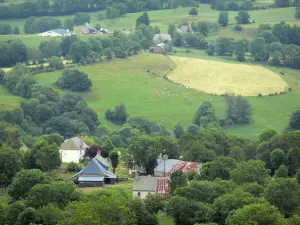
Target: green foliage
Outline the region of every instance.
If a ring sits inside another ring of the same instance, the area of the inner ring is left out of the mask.
[[[288,169],[285,165],[281,165],[275,172],[274,177],[279,178],[287,178],[288,176]]]
[[[234,181],[238,184],[241,184],[249,182],[257,182],[257,183],[262,185],[266,184],[267,180],[269,176],[268,172],[265,168],[264,166],[264,162],[259,160],[248,160],[250,161],[242,162],[237,164],[237,168],[231,171],[230,175],[233,181]]]
[[[284,215],[289,216],[292,214],[293,210],[297,208],[300,204],[300,186],[295,179],[287,178],[279,178],[270,182],[268,186],[267,187],[265,197],[269,202],[277,207]]]
[[[279,149],[275,149],[271,152],[270,157],[270,161],[273,169],[278,169],[280,165],[286,164],[285,163],[285,152],[284,154],[283,150]]]
[[[156,214],[160,211],[162,211],[165,207],[165,202],[166,198],[163,196],[156,194],[151,194],[147,195],[144,201],[145,206],[148,212],[152,214]]]
[[[295,16],[297,19],[300,19],[300,7],[297,7],[296,9]]]
[[[218,23],[222,26],[227,26],[229,21],[228,12],[220,12],[219,14]]]
[[[227,157],[221,156],[210,162],[204,163],[201,169],[201,177],[202,177],[208,180],[213,180],[217,178],[220,178],[224,180],[229,180],[230,178],[230,173],[236,166],[236,160],[230,157]]]
[[[286,129],[291,130],[299,130],[300,128],[300,110],[295,110],[290,117],[289,122],[288,128]]]
[[[105,111],[105,116],[107,120],[117,123],[123,123],[127,121],[128,116],[125,105],[123,104],[119,104],[121,105],[117,105],[114,110],[109,109]]]
[[[115,173],[115,169],[118,167],[119,161],[119,155],[117,151],[113,151],[111,152],[110,152],[109,156],[111,160],[111,162],[113,169],[113,173]]]
[[[230,214],[227,220],[227,224],[230,225],[238,225],[253,224],[264,225],[262,224],[275,225],[280,225],[284,224],[284,220],[282,216],[277,209],[277,208],[272,205],[265,203],[263,204],[253,204],[247,205],[242,208],[237,210],[232,214]]]
[[[24,33],[27,34],[41,33],[47,31],[55,29],[61,28],[62,24],[60,20],[60,19],[53,17],[29,17],[29,18],[25,20],[24,27]]]
[[[13,181],[9,187],[8,192],[9,196],[11,197],[12,201],[16,201],[24,198],[27,197],[28,193],[33,186],[37,184],[45,184],[50,183],[50,178],[41,171],[37,169],[33,169],[29,170],[22,170],[16,174],[14,178],[13,177]]]
[[[228,96],[228,100],[227,119],[231,119],[235,124],[244,124],[251,123],[252,121],[252,109],[251,105],[248,100],[244,97],[240,96],[235,97],[233,96]]]
[[[136,27],[140,27],[138,26],[145,24],[143,25],[149,26],[150,22],[148,15],[147,11],[146,13],[145,11],[141,16],[137,18],[136,23]]]
[[[264,187],[260,185],[256,182],[252,182],[254,183],[244,183],[241,188],[242,188],[243,191],[248,192],[254,196],[255,197],[262,197],[265,191]]]
[[[201,206],[198,202],[190,201],[188,199],[178,196],[173,196],[168,202],[166,211],[168,215],[174,219],[176,225],[193,225],[197,221],[196,214],[197,216],[197,211],[199,211]]]
[[[66,171],[71,172],[79,172],[81,169],[80,165],[76,163],[72,162],[71,162],[67,165],[66,170]]]
[[[216,222],[219,224],[225,224],[227,218],[232,210],[236,210],[242,208],[246,205],[257,203],[267,203],[267,202],[264,198],[260,199],[252,196],[251,194],[238,189],[229,194],[225,194],[215,200],[210,210],[208,210],[207,217],[208,221]]]
[[[249,24],[250,22],[250,16],[248,12],[244,10],[241,10],[237,13],[239,14],[235,17],[235,21],[236,20],[238,24]]]
[[[77,70],[67,69],[62,72],[62,76],[56,81],[56,84],[59,88],[68,89],[72,91],[86,91],[90,89],[92,85],[92,83],[90,79],[89,80],[88,75]]]
[[[12,40],[1,42],[0,43],[0,48],[2,53],[0,56],[0,66],[5,67],[13,66],[14,65],[19,62],[25,62],[26,60],[26,54],[27,52],[25,44],[21,41],[17,39],[12,41]]]
[[[52,204],[51,204],[44,206],[40,208],[38,210],[41,215],[42,224],[47,225],[56,225],[59,220],[61,220],[62,215],[62,211],[59,208]]]
[[[174,193],[177,188],[187,186],[188,182],[186,174],[185,174],[181,171],[176,171],[172,173],[170,177],[170,185],[171,193]]]
[[[105,56],[107,60],[109,60],[113,58],[113,53],[111,49],[110,48],[106,48],[104,51],[104,56]]]
[[[13,29],[11,25],[9,24],[0,24],[0,35],[8,35],[13,33]]]
[[[269,141],[272,137],[276,135],[277,133],[275,130],[271,129],[267,129],[263,130],[259,136],[259,141],[261,142],[265,141]]]
[[[288,0],[275,0],[274,2],[276,6],[281,7],[289,7],[290,5],[290,1]]]
[[[39,50],[41,51],[43,56],[46,58],[52,58],[50,57],[55,56],[59,57],[61,54],[61,41],[60,41],[53,39],[52,40],[46,41],[42,41],[39,46]]]
[[[248,41],[242,40],[240,40],[235,42],[235,52],[234,52],[236,56],[236,59],[239,61],[245,61],[245,54],[248,48]]]
[[[182,134],[184,134],[184,130],[183,127],[179,121],[175,126],[174,125],[173,132],[176,139],[177,137],[177,139],[181,137]]]
[[[106,17],[109,19],[114,19],[121,16],[120,11],[117,9],[113,7],[108,7],[106,11]]]
[[[198,15],[198,10],[195,8],[191,8],[189,12],[189,15],[195,16]]]
[[[72,43],[70,47],[70,51],[69,53],[73,61],[73,62],[78,63],[81,58],[85,58],[85,57],[89,56],[92,50],[92,44],[86,41],[84,41],[78,40],[80,41],[72,42]]]
[[[39,223],[41,219],[40,215],[36,209],[31,207],[28,207],[18,215],[17,224],[28,225],[37,223],[37,224]]]
[[[70,19],[66,19],[64,22],[64,28],[69,30],[72,31],[73,31],[74,27],[74,20]]]
[[[223,37],[219,37],[216,42],[216,53],[221,56],[224,55],[228,55],[232,56],[232,55],[234,51],[234,40],[233,38]]]
[[[64,68],[64,65],[62,60],[59,60],[61,59],[55,56],[52,56],[50,60],[49,61],[49,66],[51,67],[59,70]]]
[[[129,206],[132,211],[136,216],[136,224],[145,225],[151,224],[152,225],[158,225],[158,221],[155,215],[148,212],[142,200],[135,198],[130,202]]]
[[[1,183],[7,185],[11,183],[15,174],[23,168],[23,157],[20,151],[9,148],[1,147],[0,150],[0,173]]]
[[[26,207],[24,202],[22,201],[17,201],[11,204],[10,204],[7,210],[6,218],[6,222],[8,225],[12,225],[17,224],[18,215],[25,210]],[[3,224],[5,224],[4,222]]]
[[[85,13],[76,13],[73,19],[74,25],[79,26],[79,25],[83,25],[85,23],[90,23],[91,17],[90,18],[89,14]]]

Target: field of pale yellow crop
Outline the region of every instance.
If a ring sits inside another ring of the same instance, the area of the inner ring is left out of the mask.
[[[172,72],[168,74],[168,79],[174,82],[206,93],[219,95],[228,93],[233,94],[247,96],[257,96],[258,94],[267,95],[271,93],[276,93],[287,91],[288,87],[287,83],[277,74],[261,66],[256,66],[241,64],[237,64],[190,58],[170,56],[177,66]]]

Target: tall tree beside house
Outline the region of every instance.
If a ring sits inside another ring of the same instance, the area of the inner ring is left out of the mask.
[[[113,172],[115,175],[115,171],[118,166],[119,162],[119,157],[118,152],[114,151],[113,150],[110,154],[111,164],[113,168]]]

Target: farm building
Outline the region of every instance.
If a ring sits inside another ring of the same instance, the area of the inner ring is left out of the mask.
[[[157,176],[162,177],[164,176],[168,177],[175,171],[182,170],[180,171],[186,172],[190,172],[194,171],[198,173],[199,175],[200,171],[201,165],[200,163],[192,162],[188,162],[180,160],[174,159],[165,159],[167,160],[158,159],[158,164],[154,170],[154,175]]]
[[[109,169],[111,165],[110,159],[108,158],[104,158],[99,154],[97,154],[88,164],[85,168],[75,175],[72,177],[77,177],[78,175],[78,185],[81,187],[100,187],[104,185],[105,184],[114,184],[116,181],[116,175],[109,171]]]
[[[94,34],[96,33],[96,29],[91,27],[89,23],[85,23],[81,28],[80,30],[80,34]]]
[[[172,39],[171,40],[171,35],[169,34],[155,34],[153,38],[153,43],[156,45],[163,43],[166,41],[171,41]]]
[[[164,43],[160,43],[162,44],[159,44],[156,46],[150,48],[149,51],[149,52],[157,54],[166,54],[165,47]]]
[[[184,33],[189,32],[193,32],[192,26],[190,25],[182,25],[178,30],[179,32]]]
[[[71,32],[67,29],[54,29],[56,30],[52,30],[44,32],[39,34],[39,36],[44,37],[48,37],[63,36],[70,36],[74,33]]]
[[[167,177],[162,177],[142,176],[136,176],[133,187],[133,197],[137,197],[143,199],[149,194],[169,195],[170,191],[170,186],[169,181],[171,180]]]
[[[82,140],[83,138],[82,136],[78,136],[70,139],[65,140],[64,143],[61,144],[60,149],[60,153],[62,162],[74,162],[78,163],[84,156],[86,148],[90,147]]]

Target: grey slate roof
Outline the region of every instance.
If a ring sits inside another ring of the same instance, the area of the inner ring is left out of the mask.
[[[169,34],[155,34],[153,38],[153,42],[157,45],[157,44],[164,43],[166,41],[171,41],[171,35]]]
[[[133,191],[141,191],[156,192],[157,188],[158,181],[158,177],[144,176],[139,176],[135,179],[133,187]]]
[[[78,137],[73,137],[73,138],[65,140],[63,144],[62,142],[60,149],[65,150],[84,150],[89,147],[85,142]]]
[[[166,160],[165,161],[165,172],[168,173],[170,172],[175,165],[179,162],[181,161],[177,159],[168,159]],[[164,172],[164,161],[160,161],[162,162],[159,162],[157,166],[154,170],[155,171]]]

